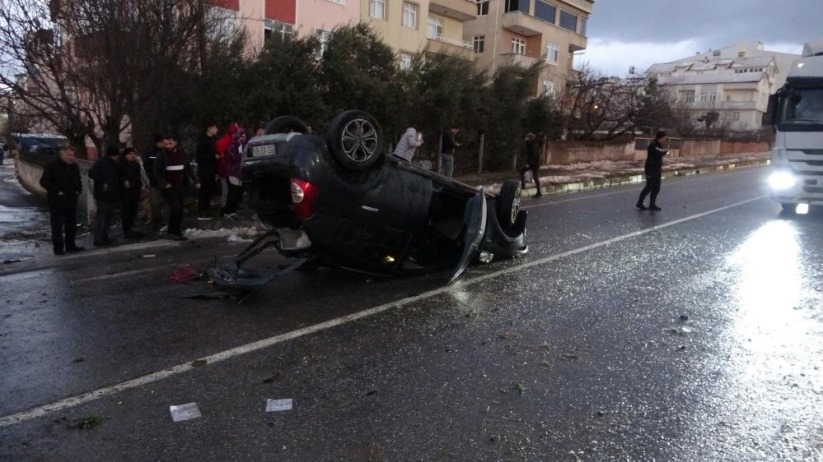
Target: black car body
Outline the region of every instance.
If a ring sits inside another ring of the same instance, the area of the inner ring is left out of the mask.
[[[275,247],[284,255],[308,259],[307,263],[338,267],[366,273],[390,276],[449,270],[452,279],[456,278],[471,261],[479,257],[487,261],[493,256],[516,257],[528,251],[524,239],[527,214],[519,209],[520,184],[516,181],[506,182],[498,195],[489,194],[383,153],[382,137],[378,123],[363,111],[345,111],[333,120],[325,136],[310,134],[298,119],[289,117],[274,119],[267,129],[268,134],[252,138],[244,152],[242,169],[250,206],[269,230]]]

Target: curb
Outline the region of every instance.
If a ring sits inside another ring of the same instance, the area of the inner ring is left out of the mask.
[[[586,191],[630,184],[636,184],[644,182],[644,173],[632,173],[630,174],[620,174],[606,178],[560,183],[541,184],[541,188],[544,195],[554,195]],[[730,170],[740,168],[765,166],[770,164],[770,159],[746,160],[734,162],[664,171],[663,178],[697,175],[706,172]],[[521,191],[521,197],[532,198],[536,195],[536,187],[528,186]],[[497,185],[489,185],[491,189]]]

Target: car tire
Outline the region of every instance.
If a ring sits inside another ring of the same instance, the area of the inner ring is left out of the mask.
[[[336,162],[345,167],[354,170],[365,170],[377,162],[382,155],[383,143],[382,131],[376,119],[367,112],[358,110],[348,110],[339,114],[331,121],[327,133],[327,142],[328,148]]]
[[[496,209],[497,217],[502,229],[506,230],[515,224],[520,208],[521,185],[519,181],[515,180],[508,180],[504,182],[496,199]]]
[[[793,214],[795,210],[796,206],[795,204],[791,203],[781,203],[782,210],[785,212]]]
[[[295,132],[305,134],[309,132],[308,126],[299,118],[292,116],[279,116],[270,121],[265,128],[265,134],[271,134]]]

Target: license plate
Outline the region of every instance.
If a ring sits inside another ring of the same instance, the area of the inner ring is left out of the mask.
[[[252,157],[258,157],[271,156],[275,155],[275,145],[262,145],[260,146],[254,146],[252,149]]]

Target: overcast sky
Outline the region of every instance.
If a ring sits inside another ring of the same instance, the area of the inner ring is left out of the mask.
[[[596,0],[587,26],[588,48],[575,58],[576,66],[587,61],[593,69],[608,75],[626,76],[630,66],[636,66],[638,71],[644,71],[653,63],[668,62],[713,49],[718,49],[746,41],[761,41],[767,50],[801,54],[803,42],[823,38],[823,0]]]

